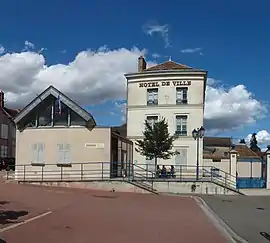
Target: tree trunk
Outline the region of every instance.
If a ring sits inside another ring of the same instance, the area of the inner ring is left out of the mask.
[[[157,171],[157,157],[155,157],[155,171]]]

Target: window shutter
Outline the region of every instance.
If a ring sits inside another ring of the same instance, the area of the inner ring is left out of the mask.
[[[37,144],[33,144],[32,147],[32,161],[33,163],[37,163],[38,161],[38,145]]]
[[[187,164],[187,149],[176,149],[177,153],[178,152],[180,153],[176,155],[175,158],[175,164],[178,165],[182,165],[186,166]]]
[[[38,146],[38,162],[40,163],[44,163],[45,159],[44,158],[44,154],[45,144],[41,143],[39,143]]]
[[[70,146],[71,148],[70,144],[66,144],[65,147],[65,151],[64,149],[65,155],[64,162],[67,163],[71,163],[70,150]]]
[[[63,149],[63,144],[58,144],[58,163],[63,163],[64,162]]]

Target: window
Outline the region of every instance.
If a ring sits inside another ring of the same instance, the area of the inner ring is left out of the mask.
[[[58,153],[59,157],[58,160],[58,164],[71,164],[70,148],[71,148],[70,144],[58,144]]]
[[[4,145],[1,145],[1,157],[3,158],[8,157],[8,146]]]
[[[152,89],[147,89],[147,105],[157,105],[158,103],[158,89],[156,88]]]
[[[52,105],[48,105],[45,109],[39,112],[38,117],[38,126],[44,127],[51,126],[52,124]],[[35,127],[35,124],[33,120],[32,123],[33,127]]]
[[[16,138],[16,130],[15,126],[11,125],[11,136],[12,138]]]
[[[85,120],[76,113],[74,111],[70,110],[70,125],[77,126],[85,126],[86,124]]]
[[[158,121],[158,116],[147,116],[147,121],[152,128],[153,128],[154,123]]]
[[[1,124],[1,138],[6,139],[8,139],[8,125],[6,124]]]
[[[187,104],[187,94],[188,88],[176,88],[176,104]]]
[[[146,165],[145,169],[149,171],[154,172],[155,170],[155,159],[153,159],[155,158],[151,159],[147,157],[145,157],[145,163],[146,163],[145,167]],[[150,173],[149,176],[151,176]]]
[[[44,152],[45,148],[45,144],[41,143],[37,143],[32,145],[32,162],[30,163],[35,164],[43,164],[45,163]]]
[[[179,154],[175,155],[175,164],[177,168],[175,169],[179,170],[179,166],[181,165],[182,166],[187,166],[187,149],[183,148],[176,148],[176,150],[178,153]]]
[[[181,115],[182,116],[178,116],[180,115],[176,116],[176,135],[185,136],[187,136],[187,116]]]
[[[60,101],[60,104],[58,100],[56,100],[54,108],[54,125],[57,126],[68,126],[68,113],[69,108],[64,104]]]

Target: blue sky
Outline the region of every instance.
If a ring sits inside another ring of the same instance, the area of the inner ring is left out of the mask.
[[[31,0],[9,0],[1,3],[1,13],[0,17],[1,29],[0,43],[5,49],[5,53],[20,53],[24,51],[40,52],[43,56],[48,67],[60,64],[67,65],[73,62],[78,53],[89,49],[96,50],[105,45],[110,52],[122,48],[130,50],[135,46],[141,51],[147,49],[146,59],[152,62],[162,62],[167,60],[170,55],[174,61],[209,71],[209,77],[218,80],[219,89],[224,87],[227,91],[231,88],[241,84],[245,85],[247,91],[252,93],[252,98],[264,105],[264,109],[268,108],[268,91],[266,90],[269,79],[270,32],[269,31],[270,16],[269,14],[270,2],[261,0],[255,3],[241,0],[237,1],[198,1],[166,1],[150,0],[146,1],[102,0],[79,0],[75,1],[49,0],[43,2]],[[116,125],[122,123],[121,116],[122,111],[120,107],[125,97],[113,95],[108,101],[102,104],[93,106],[93,100],[89,98],[89,104],[85,98],[82,103],[89,108],[100,125]],[[256,114],[252,117],[254,121],[231,130],[227,128],[218,132],[219,135],[229,135],[235,137],[244,137],[254,131],[269,130],[268,114],[265,110],[262,118],[257,119],[261,114]],[[34,44],[34,48],[23,49],[26,40]],[[19,94],[14,91],[8,90],[12,98]],[[37,63],[41,59],[34,59],[33,66]],[[123,71],[130,71],[129,67]],[[71,96],[75,93],[70,91]]]

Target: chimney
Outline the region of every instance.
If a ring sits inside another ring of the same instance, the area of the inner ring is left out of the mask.
[[[146,65],[147,65],[145,60],[143,56],[140,56],[138,59],[138,72],[142,72],[146,69]]]
[[[4,92],[2,91],[0,91],[0,107],[3,108],[4,106]]]

